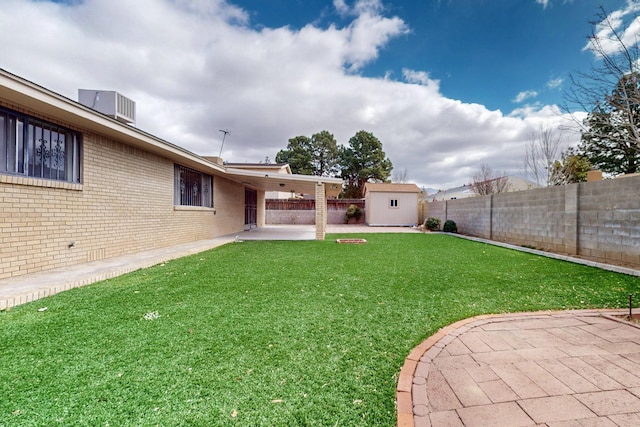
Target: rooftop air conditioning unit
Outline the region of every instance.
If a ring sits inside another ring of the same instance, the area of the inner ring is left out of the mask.
[[[88,107],[126,124],[135,124],[135,102],[115,91],[96,90],[78,89],[78,101],[82,104]]]

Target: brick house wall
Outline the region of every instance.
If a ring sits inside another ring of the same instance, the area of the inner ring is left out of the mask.
[[[244,226],[244,186],[219,176],[213,178],[214,209],[173,205],[174,161],[75,127],[70,123],[61,123],[33,112],[23,111],[27,114],[60,124],[83,133],[83,179],[81,184],[76,184],[6,175],[0,175],[0,279],[6,278],[174,245],[242,231]],[[17,107],[1,101],[2,106],[20,111]]]

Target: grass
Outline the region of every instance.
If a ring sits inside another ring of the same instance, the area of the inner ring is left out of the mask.
[[[624,307],[629,295],[640,291],[640,279],[443,235],[405,234],[370,234],[365,245],[336,245],[334,235],[323,242],[250,242],[236,243],[0,312],[0,426],[110,425],[211,426],[392,426],[395,422],[394,393],[399,370],[411,349],[438,329],[454,321],[479,314],[550,309]]]

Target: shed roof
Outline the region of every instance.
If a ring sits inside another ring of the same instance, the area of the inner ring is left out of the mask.
[[[389,183],[365,183],[365,193],[369,192],[373,193],[374,192],[402,193],[419,193],[420,191],[419,187],[415,184]]]

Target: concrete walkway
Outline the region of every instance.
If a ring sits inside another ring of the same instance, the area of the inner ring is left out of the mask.
[[[407,358],[400,374],[397,394],[399,426],[432,427],[462,426],[471,427],[547,426],[554,427],[601,426],[640,426],[640,329],[634,324],[622,321],[613,314],[624,315],[623,311],[570,311],[484,316],[467,319],[444,328],[415,348]]]
[[[134,254],[106,259],[63,268],[56,269],[0,280],[0,310],[7,309],[64,291],[111,278],[140,269],[150,267],[174,259],[201,252],[234,241],[236,236],[225,236],[208,240],[203,240],[186,244],[142,252]]]

